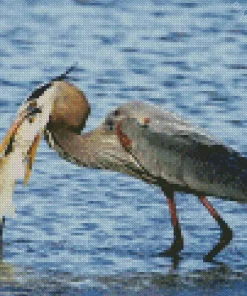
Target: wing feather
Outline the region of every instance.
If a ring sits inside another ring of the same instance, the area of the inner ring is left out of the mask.
[[[204,193],[208,195],[227,196],[240,200],[244,199],[247,195],[246,183],[247,185],[247,160],[239,153],[210,136],[207,132],[198,127],[194,127],[187,122],[181,119],[170,112],[162,111],[156,107],[140,102],[134,102],[123,105],[120,109],[120,113],[125,114],[121,124],[122,131],[131,141],[131,152],[142,166],[153,175],[166,181],[171,184],[183,187],[190,188],[192,192]]]

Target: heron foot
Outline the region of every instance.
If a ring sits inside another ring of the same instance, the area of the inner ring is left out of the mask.
[[[3,215],[2,220],[1,222],[0,220],[0,240],[2,240],[3,232],[3,230],[5,226],[5,218]]]
[[[181,251],[182,249],[183,251],[184,245],[183,238],[178,239],[174,240],[174,241],[170,248],[164,251],[159,253],[160,256],[173,257],[178,256],[178,255]]]
[[[226,223],[224,221],[224,226],[223,230],[221,234],[220,241],[214,246],[212,250],[209,251],[207,255],[204,256],[203,260],[206,262],[210,262],[214,261],[214,257],[226,247],[231,241],[233,237],[233,233],[232,229],[228,227]]]
[[[205,196],[199,196],[199,198],[202,203],[208,211],[218,224],[221,230],[221,233],[220,240],[212,249],[203,259],[207,262],[212,262],[214,257],[220,252],[229,244],[232,239],[233,235],[233,231],[232,230],[228,225],[221,217],[211,204],[206,198]]]

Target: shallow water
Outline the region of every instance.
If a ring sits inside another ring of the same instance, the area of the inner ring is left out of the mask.
[[[65,68],[78,61],[78,69],[71,75],[75,84],[85,91],[92,107],[92,114],[86,130],[96,127],[110,110],[122,103],[137,99],[156,104],[163,108],[173,111],[203,127],[229,145],[246,155],[247,149],[246,135],[247,33],[247,8],[244,1],[234,2],[208,2],[207,6],[194,2],[151,0],[140,1],[88,0],[82,1],[62,0],[56,1],[0,0],[0,63],[1,67],[0,84],[1,89],[0,108],[1,115],[0,136],[4,135],[16,113],[18,106],[34,87],[63,72]],[[115,173],[79,168],[62,160],[43,142],[39,151],[29,186],[24,188],[19,183],[14,197],[17,210],[15,219],[7,219],[4,237],[4,258],[0,267],[1,295],[9,292],[18,295],[47,295],[115,295],[121,293],[125,295],[244,295],[247,285],[246,267],[247,261],[247,205],[210,198],[214,205],[233,229],[234,237],[230,245],[218,255],[215,263],[205,263],[202,259],[219,237],[219,228],[193,195],[177,194],[177,204],[185,240],[185,248],[177,262],[156,255],[171,245],[173,235],[167,205],[159,189],[127,176]]]

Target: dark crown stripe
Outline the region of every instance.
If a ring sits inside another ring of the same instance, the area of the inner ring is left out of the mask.
[[[52,82],[65,80],[67,78],[68,74],[72,72],[76,67],[76,64],[74,64],[65,71],[65,72],[58,76],[54,78],[49,82],[41,86],[34,90],[31,94],[27,99],[27,101],[29,101],[37,99],[44,94],[45,91],[52,86]]]

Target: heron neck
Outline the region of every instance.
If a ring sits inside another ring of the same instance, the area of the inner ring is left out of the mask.
[[[70,162],[75,163],[80,166],[84,166],[94,168],[99,168],[128,174],[144,180],[149,183],[157,183],[155,178],[145,172],[136,162],[129,153],[127,153],[114,133],[107,133],[101,125],[98,128],[90,132],[81,135],[69,130],[63,128],[59,129],[55,129],[50,127],[47,128],[46,135],[49,134],[46,138],[52,148],[63,158]]]
[[[73,131],[69,130],[62,128],[64,129],[49,130],[49,136],[53,140],[49,141],[53,149],[55,149],[61,157],[71,162],[77,163],[78,165],[91,166],[93,167],[93,162],[95,161],[96,155],[94,148],[92,144],[92,137],[91,133],[86,133],[82,135],[78,134]]]

